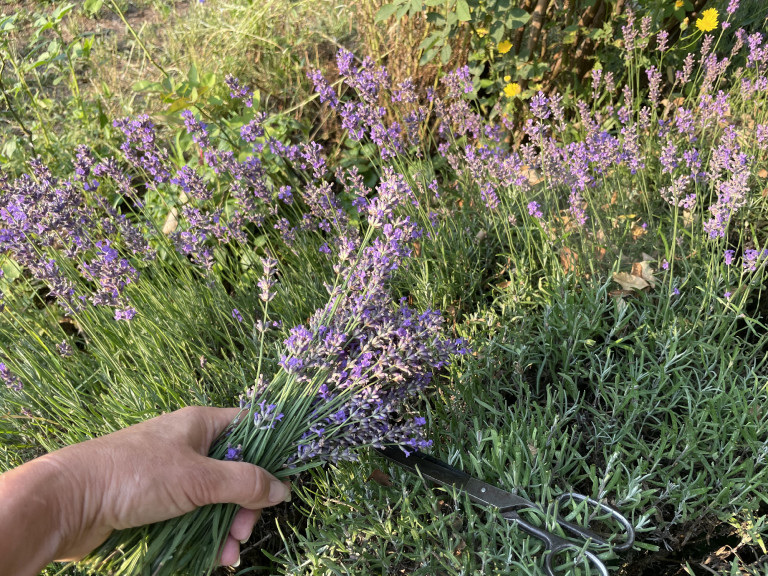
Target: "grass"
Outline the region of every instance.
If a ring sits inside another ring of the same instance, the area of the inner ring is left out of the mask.
[[[646,166],[634,173],[624,165],[609,166],[581,196],[590,219],[578,226],[558,168],[526,166],[528,180],[502,189],[499,209],[486,208],[475,173],[458,174],[439,153],[416,158],[406,152],[392,162],[420,195],[418,205],[401,209],[431,233],[419,241],[410,264],[398,274],[393,291],[419,309],[443,309],[449,331],[470,341],[473,352],[454,362],[417,406],[427,417],[435,455],[473,475],[545,505],[571,489],[612,504],[633,521],[639,540],[630,554],[600,553],[613,572],[624,574],[760,574],[768,552],[768,504],[764,492],[768,451],[765,259],[749,272],[740,265],[749,250],[766,247],[765,153],[755,141],[755,126],[766,123],[763,94],[742,98],[740,80],[765,73],[748,69],[722,76],[717,85],[731,95],[730,114],[697,128],[697,148],[707,169],[728,124],[736,126],[742,148],[749,157],[749,194],[722,237],[710,239],[703,226],[718,189],[693,182],[697,198],[693,212],[671,206],[658,192],[672,180],[659,163],[662,136],[651,127],[640,136],[647,149]],[[231,317],[235,307],[248,319],[259,319],[255,263],[268,247],[280,260],[280,287],[271,315],[284,325],[268,334],[265,372],[274,372],[283,336],[325,302],[322,281],[333,277],[329,262],[317,254],[325,236],[306,233],[291,247],[266,227],[244,242],[217,247],[215,275],[203,274],[158,233],[159,261],[142,269],[141,281],[127,291],[139,314],[131,323],[114,322],[111,309],[91,308],[73,318],[53,307],[45,286],[2,259],[7,308],[0,323],[1,357],[26,384],[23,396],[0,390],[0,466],[6,470],[44,451],[102,434],[186,404],[229,404],[258,377],[259,334]],[[274,114],[267,125],[282,140],[320,135],[329,148],[331,168],[357,166],[372,184],[382,176],[376,148],[349,141],[328,107],[317,107],[305,71],[331,61],[336,44],[363,43],[378,3],[354,2],[351,12],[317,9],[317,3],[272,1],[255,6],[242,2],[172,5],[161,2],[142,8],[157,20],[143,29],[131,7],[118,4],[148,52],[125,36],[99,42],[72,70],[57,63],[29,73],[38,88],[15,92],[16,119],[5,114],[3,131],[20,144],[3,159],[5,172],[19,173],[34,146],[59,173],[66,174],[74,143],[88,142],[105,155],[121,142],[104,118],[151,111],[177,162],[202,167],[173,107],[188,107],[209,116],[213,133],[236,132],[248,114],[228,101],[221,77],[235,71],[258,90],[257,108]],[[491,511],[471,505],[463,495],[430,486],[367,452],[358,462],[325,467],[295,480],[296,503],[266,514],[239,574],[542,574],[541,545]],[[146,211],[110,198],[134,219],[146,214],[159,229],[170,207],[183,202],[163,187],[146,193]],[[306,172],[267,155],[269,183],[302,189],[308,184]],[[91,24],[113,18],[105,9],[93,20],[60,21],[63,44],[82,36]],[[562,146],[585,139],[586,123],[571,109],[572,122],[557,135]],[[619,271],[641,277],[642,261],[654,271],[643,290],[627,289],[615,280]],[[668,98],[693,109],[700,94],[677,85]],[[20,63],[40,49],[33,43],[6,45]],[[209,175],[219,194],[212,204],[227,208],[226,178]],[[405,75],[409,55],[392,49],[393,75]],[[297,222],[306,206],[298,202],[278,214]],[[64,339],[76,349],[71,357],[60,357],[54,347]],[[450,143],[456,155],[479,142],[460,138]],[[613,117],[602,124],[608,133],[619,136],[622,125]],[[79,99],[85,112],[72,120],[64,111]],[[422,31],[416,24],[402,33],[406,46]],[[440,199],[425,193],[433,177],[440,181]],[[675,108],[669,107],[651,120],[675,121]],[[244,156],[249,147],[222,141],[220,145]],[[641,77],[641,63],[630,63],[629,77]],[[545,214],[539,220],[528,209],[535,200]],[[722,261],[726,249],[735,250],[736,265]],[[177,26],[173,39],[157,31],[172,24]],[[436,123],[425,126],[425,136],[435,138]],[[147,175],[135,174],[134,183],[147,184]],[[633,110],[646,103],[637,92]]]

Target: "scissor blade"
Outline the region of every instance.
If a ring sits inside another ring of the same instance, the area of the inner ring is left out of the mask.
[[[388,447],[375,450],[379,453],[411,472],[420,473],[424,478],[442,485],[455,487],[466,492],[472,501],[484,505],[490,505],[503,509],[533,506],[529,501],[474,478],[462,471],[455,468],[440,460],[426,454],[416,451],[406,456],[399,447]]]
[[[420,472],[424,478],[445,485],[452,485],[459,489],[463,489],[472,477],[464,472],[454,468],[443,462],[426,454],[416,451],[412,452],[407,455],[398,447],[387,447],[376,450],[381,454],[407,470],[414,473]]]

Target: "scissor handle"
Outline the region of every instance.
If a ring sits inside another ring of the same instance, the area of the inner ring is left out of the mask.
[[[578,493],[569,492],[560,495],[556,501],[559,506],[570,501],[582,502],[585,501],[591,506],[598,508],[602,511],[607,513],[622,526],[627,539],[622,544],[615,544],[606,540],[604,537],[588,529],[558,517],[557,521],[559,525],[572,534],[576,535],[584,539],[589,539],[598,544],[602,544],[611,546],[612,550],[621,552],[631,549],[635,540],[635,532],[633,527],[629,520],[613,507]]]
[[[609,576],[608,570],[601,560],[594,554],[585,548],[591,540],[586,540],[582,543],[576,543],[556,535],[541,527],[532,524],[522,519],[517,512],[512,511],[505,514],[507,518],[517,523],[522,530],[528,534],[542,541],[547,551],[545,556],[544,565],[545,573],[549,576],[557,576],[553,565],[555,557],[565,551],[572,550],[586,558],[592,567],[596,568],[601,576]],[[566,522],[565,528],[569,528],[569,523],[563,520],[558,519],[559,524]]]
[[[609,576],[608,570],[604,563],[593,553],[574,543],[563,541],[558,543],[554,546],[549,548],[549,552],[545,555],[545,563],[544,567],[545,571],[548,576],[557,576],[554,570],[553,563],[553,558],[565,550],[572,549],[585,556],[589,561],[591,566],[595,568],[599,572],[600,576]]]

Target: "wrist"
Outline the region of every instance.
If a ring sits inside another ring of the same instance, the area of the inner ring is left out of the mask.
[[[43,456],[0,476],[0,556],[9,574],[27,575],[38,574],[47,564],[56,559],[65,542],[67,523],[66,519],[67,509],[77,499],[72,493],[69,480],[56,463]],[[71,501],[67,506],[65,499]]]

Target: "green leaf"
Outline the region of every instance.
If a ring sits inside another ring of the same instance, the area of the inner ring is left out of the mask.
[[[437,48],[431,48],[424,52],[419,62],[420,65],[425,65],[433,60],[437,53]]]
[[[450,59],[452,50],[450,43],[445,43],[441,51],[440,57],[442,64],[447,64]]]
[[[161,86],[167,93],[172,93],[175,91],[172,80],[169,75],[162,79]]]
[[[201,81],[201,85],[206,87],[211,88],[215,85],[216,81],[216,76],[213,72],[203,74]]]
[[[6,142],[3,148],[2,155],[9,160],[13,157],[14,154],[17,149],[17,138],[9,138]],[[5,271],[7,277],[8,273],[5,268],[5,262],[2,269]],[[8,279],[12,281],[12,278]]]
[[[141,80],[136,82],[132,86],[132,90],[136,92],[147,91],[159,91],[163,88],[160,83],[148,80]]]
[[[172,102],[171,102],[170,106],[166,109],[166,113],[172,113],[187,108],[192,102],[188,99],[184,97],[181,97]]]
[[[493,39],[496,44],[499,44],[504,38],[505,33],[506,29],[503,23],[499,21],[495,21],[491,26],[489,36]]]
[[[400,2],[395,3],[386,4],[381,7],[377,12],[375,18],[375,22],[379,22],[387,19],[391,17],[397,10],[400,6]]]
[[[514,30],[525,26],[530,20],[531,16],[528,12],[521,8],[513,8],[508,11],[505,23],[507,28],[510,30]]]
[[[425,0],[425,5],[429,7],[433,7],[440,6],[446,3],[446,0]]]
[[[580,28],[578,25],[572,25],[563,29],[563,33],[562,44],[570,44],[574,43],[577,39]]]
[[[193,62],[189,69],[187,77],[189,82],[190,86],[196,87],[199,83],[199,76],[198,71],[196,66]]]
[[[59,22],[76,6],[73,4],[67,4],[60,7],[53,12],[52,16],[55,22]]]
[[[457,16],[460,21],[466,22],[471,20],[471,15],[469,7],[467,0],[457,0],[456,11]]]
[[[103,0],[85,0],[83,7],[84,11],[90,16],[94,16],[98,13],[101,8],[103,4]]]
[[[0,19],[0,32],[4,33],[12,31],[16,29],[14,22],[16,18],[16,14]]]
[[[435,46],[440,46],[443,41],[440,32],[434,32],[421,42],[418,47],[419,50],[426,50],[431,48]]]

